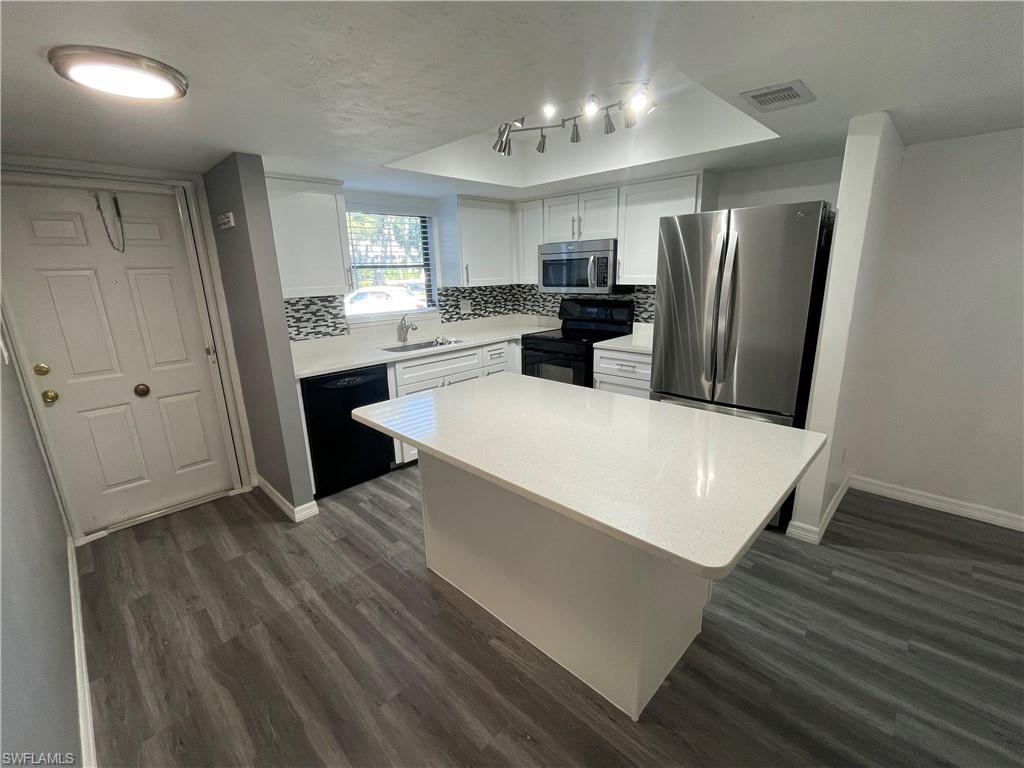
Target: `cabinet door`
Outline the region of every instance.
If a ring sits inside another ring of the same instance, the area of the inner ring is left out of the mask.
[[[544,208],[543,201],[533,201],[517,205],[517,282],[523,284],[536,284],[538,280],[538,248],[544,241]]]
[[[574,194],[556,198],[544,199],[543,204],[544,234],[544,242],[549,243],[577,240],[578,231],[576,221],[579,214],[579,196]]]
[[[465,286],[477,286],[511,284],[513,280],[513,215],[510,203],[481,200],[459,199],[459,216],[462,260]]]
[[[594,389],[648,399],[650,395],[649,385],[645,382],[614,376],[610,376],[595,373],[593,377]]]
[[[445,379],[440,377],[398,388],[398,396],[400,397],[418,392],[426,391],[439,388],[445,385]],[[400,463],[407,463],[418,458],[418,452],[415,447],[405,443],[400,443],[401,449]]]
[[[618,282],[625,285],[654,285],[656,281],[659,241],[659,221],[661,217],[695,213],[697,176],[688,176],[680,178],[648,182],[620,187],[618,241]]]
[[[267,188],[274,240],[284,298],[347,293],[350,289],[346,265],[347,233],[344,218],[344,200],[331,185],[317,185],[285,179],[267,178]]]
[[[584,240],[597,239],[616,238],[618,230],[618,209],[619,201],[618,188],[613,188],[579,194],[579,212],[577,222],[577,239]]]

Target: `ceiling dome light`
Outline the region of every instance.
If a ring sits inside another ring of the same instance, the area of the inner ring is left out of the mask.
[[[92,46],[71,45],[52,48],[48,53],[48,61],[57,73],[68,80],[99,91],[132,98],[151,100],[181,99],[187,93],[188,87],[187,79],[180,71],[161,62],[141,55],[113,49]]]
[[[596,114],[600,107],[596,96],[592,95],[584,101],[584,114],[589,118]]]
[[[542,111],[546,119],[551,119],[557,112],[556,106],[550,103],[545,103],[542,108]]]

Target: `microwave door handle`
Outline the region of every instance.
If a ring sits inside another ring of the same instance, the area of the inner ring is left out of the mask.
[[[592,288],[596,287],[595,266],[595,256],[591,255],[588,260],[587,274],[588,278],[588,287]]]
[[[710,382],[713,376],[714,354],[714,338],[715,316],[718,282],[720,274],[723,245],[725,234],[724,230],[717,234],[713,252],[717,257],[712,269],[708,270],[706,281],[704,319],[703,380]]]
[[[732,307],[733,277],[738,237],[736,230],[730,230],[722,278],[722,284],[719,305],[719,313],[717,325],[717,348],[716,379],[720,382],[724,380],[726,363],[727,347],[732,328]]]

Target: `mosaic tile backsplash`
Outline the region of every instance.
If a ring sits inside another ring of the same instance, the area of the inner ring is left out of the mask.
[[[562,297],[580,297],[580,294],[559,294],[541,293],[536,285],[517,284],[501,286],[439,288],[438,301],[442,322],[447,322],[511,314],[530,314],[556,316]],[[654,323],[655,286],[637,286],[633,293],[616,294],[612,296],[593,296],[588,298],[633,299],[635,308],[635,322]],[[469,300],[473,306],[470,313],[460,314],[459,305],[462,300]]]
[[[322,296],[291,298],[285,299],[285,313],[290,341],[296,341],[349,334],[349,328],[346,317],[343,294]]]
[[[442,323],[512,314],[528,314],[556,316],[561,298],[571,295],[541,293],[535,285],[516,284],[499,286],[438,288],[438,304]],[[349,327],[345,314],[343,295],[285,299],[285,311],[290,341],[296,341],[349,334]],[[634,299],[635,322],[654,323],[655,301],[655,286],[637,286],[635,292],[595,298]],[[464,299],[472,303],[472,311],[461,315],[458,306]]]

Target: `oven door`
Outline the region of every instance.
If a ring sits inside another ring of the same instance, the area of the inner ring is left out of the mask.
[[[596,255],[592,253],[540,255],[539,279],[539,291],[549,293],[581,293],[586,294],[609,293],[608,286],[596,287]]]
[[[585,358],[556,352],[528,349],[524,348],[522,352],[522,374],[581,386],[589,386],[587,364]]]

